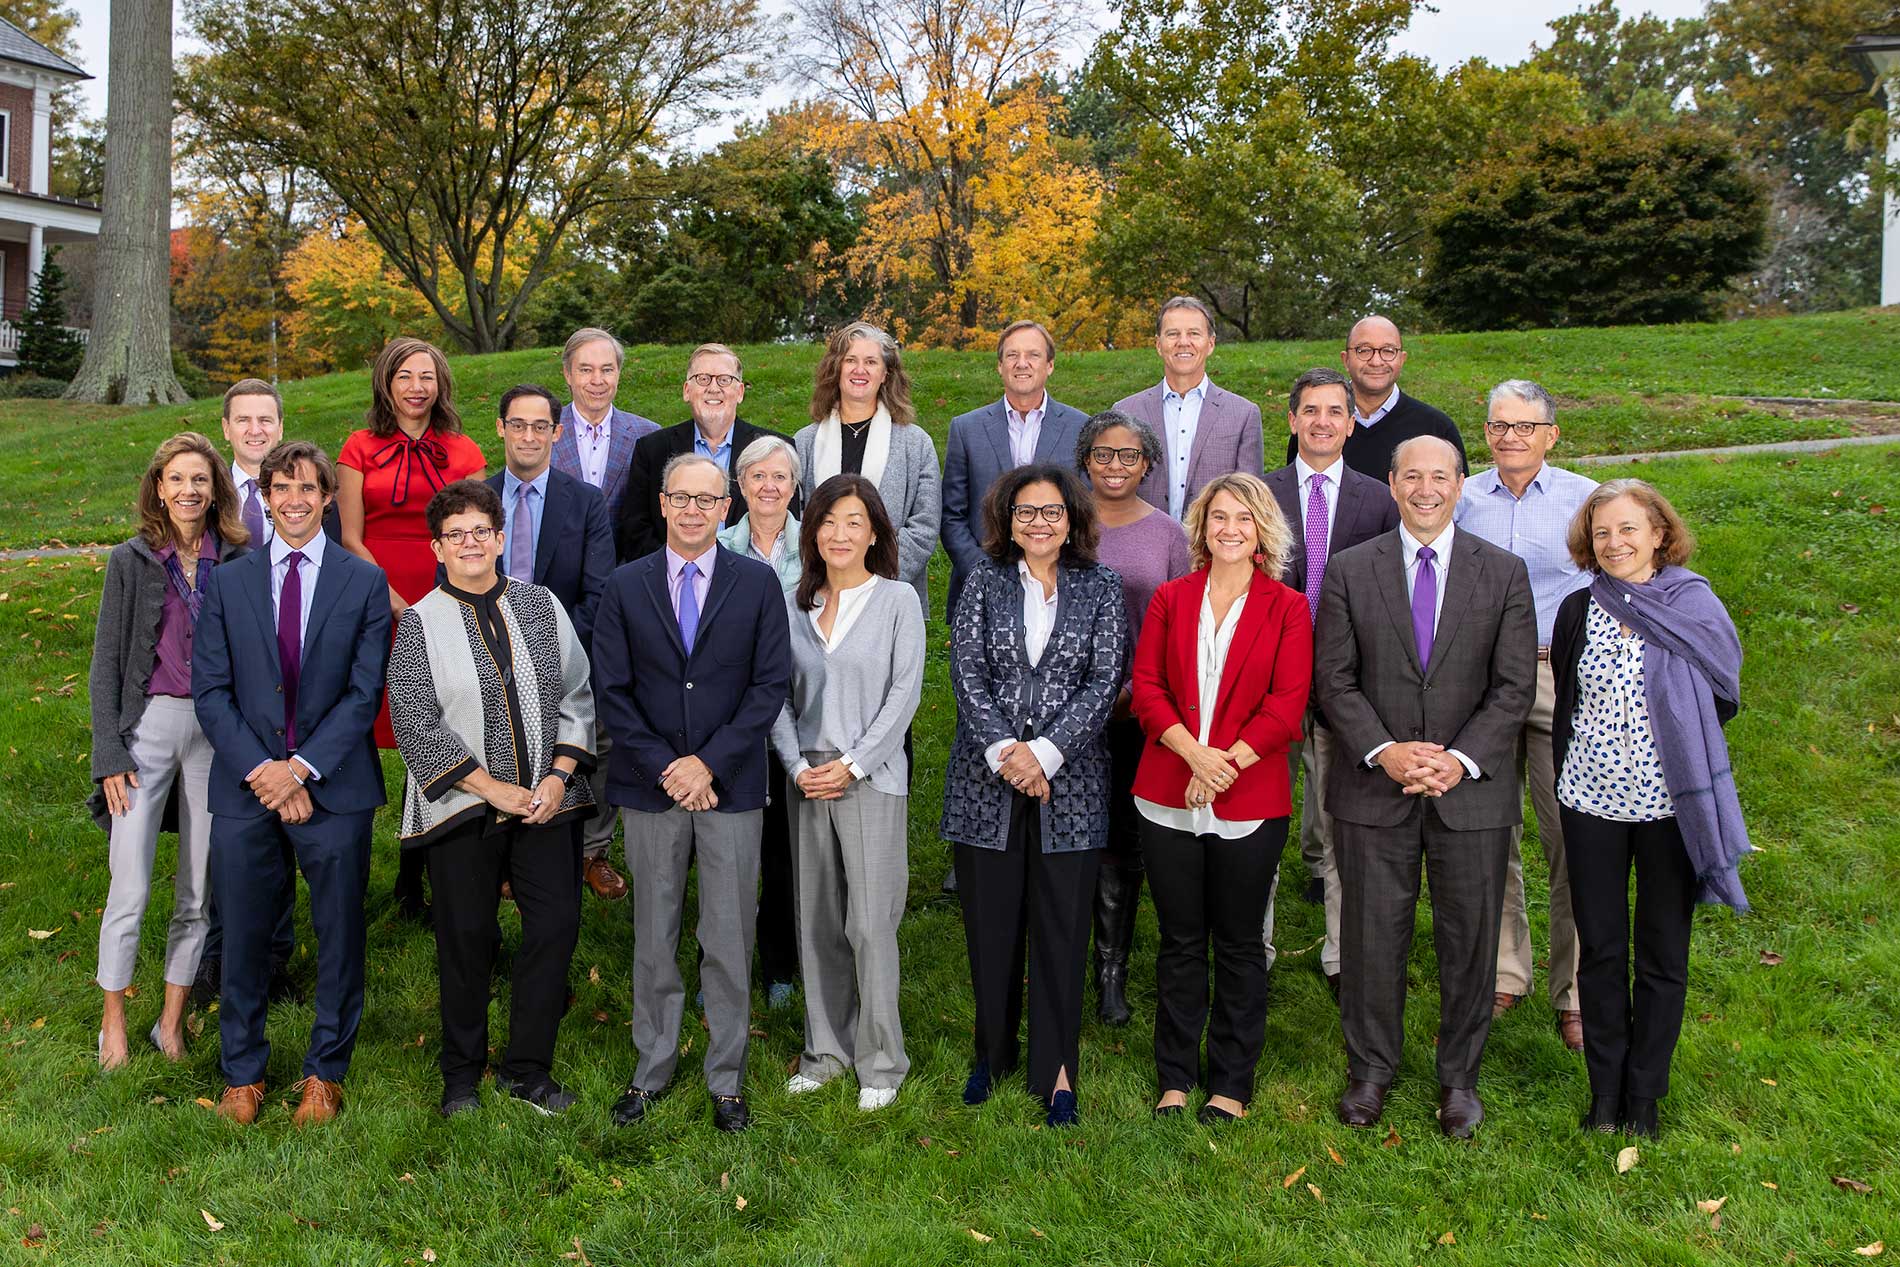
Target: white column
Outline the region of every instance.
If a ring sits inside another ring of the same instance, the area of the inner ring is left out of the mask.
[[[27,290],[24,298],[30,301],[44,262],[44,253],[43,226],[33,223],[29,228],[26,263],[27,267]]]
[[[34,88],[30,170],[28,192],[43,195],[50,191],[51,94],[48,88],[42,85]]]
[[[1900,195],[1890,184],[1884,197],[1883,242],[1880,301],[1883,306],[1900,305]],[[1900,84],[1890,77],[1884,87],[1889,111],[1889,127],[1886,159],[1890,172],[1900,172]],[[1900,65],[1891,64],[1886,68],[1889,76],[1900,70]]]

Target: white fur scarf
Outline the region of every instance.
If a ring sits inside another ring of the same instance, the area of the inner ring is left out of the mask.
[[[840,473],[842,457],[842,425],[836,409],[818,426],[813,445],[814,486]],[[881,485],[881,478],[889,457],[893,423],[887,410],[881,402],[871,420],[860,474],[874,485]]]

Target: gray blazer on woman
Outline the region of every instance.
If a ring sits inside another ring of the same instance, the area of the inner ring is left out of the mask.
[[[888,460],[877,488],[900,539],[898,579],[914,587],[926,617],[930,610],[928,591],[928,564],[937,544],[942,511],[940,470],[934,443],[920,424],[892,425]],[[812,423],[797,431],[794,441],[800,464],[803,498],[808,502],[816,486],[814,452],[818,424]]]
[[[984,753],[996,740],[1021,738],[1026,725],[1055,745],[1065,759],[1050,782],[1051,799],[1040,808],[1043,851],[1058,852],[1100,848],[1106,841],[1110,800],[1110,764],[1102,732],[1121,687],[1128,623],[1119,576],[1104,566],[1059,569],[1056,621],[1038,664],[1028,662],[1022,610],[1023,590],[1016,567],[987,560],[972,571],[957,601],[952,641],[952,680],[959,716],[946,779],[940,834],[950,842],[1000,850],[1007,847],[1012,789],[989,769]]]

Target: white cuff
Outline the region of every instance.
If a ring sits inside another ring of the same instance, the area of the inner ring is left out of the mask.
[[[308,773],[308,781],[320,781],[323,775],[300,754],[293,754],[289,760],[301,765]],[[301,785],[307,781],[301,778],[298,780]],[[292,772],[294,777],[295,772],[293,768]]]
[[[1019,741],[1011,739],[998,740],[986,748],[984,754],[986,762],[993,774],[999,773],[1002,762],[1002,751],[1007,747]]]
[[[847,769],[855,780],[863,780],[868,778],[868,774],[852,755],[846,754],[843,758]]]
[[[1380,744],[1366,754],[1362,762],[1368,769],[1376,765],[1378,756],[1386,749],[1394,745],[1395,741],[1387,741]]]
[[[1460,751],[1455,749],[1448,749],[1449,754],[1456,757],[1466,770],[1468,777],[1474,780],[1482,779],[1482,775],[1479,768],[1473,761]]]
[[[786,772],[787,779],[795,784],[797,779],[805,772],[812,768],[811,764],[801,756]]]
[[[1038,737],[1028,741],[1031,752],[1036,756],[1042,768],[1045,779],[1053,779],[1064,763],[1064,757],[1060,750],[1047,737]]]

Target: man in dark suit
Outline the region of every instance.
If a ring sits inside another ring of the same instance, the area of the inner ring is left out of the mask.
[[[598,489],[551,466],[551,456],[567,429],[556,415],[557,403],[551,392],[537,385],[517,385],[500,398],[497,430],[504,442],[505,468],[487,481],[502,499],[507,547],[500,565],[509,576],[548,588],[565,609],[583,646],[590,648],[597,604],[615,565],[614,542],[606,501]],[[583,874],[589,887],[604,901],[625,897],[627,884],[608,858],[617,816],[603,798],[605,771],[598,762],[589,774],[596,809],[583,826]]]
[[[1354,430],[1348,378],[1335,369],[1315,368],[1299,375],[1289,395],[1288,426],[1298,449],[1293,462],[1266,475],[1266,482],[1292,532],[1292,548],[1282,582],[1304,593],[1315,622],[1327,562],[1331,557],[1398,527],[1399,513],[1387,485],[1350,469],[1340,453]],[[1320,957],[1321,969],[1336,998],[1339,987],[1339,929],[1341,892],[1335,868],[1332,824],[1324,808],[1325,777],[1332,751],[1332,736],[1317,708],[1309,707],[1303,725],[1303,742],[1289,749],[1290,773],[1304,770],[1301,818],[1301,847],[1310,878],[1307,900],[1324,902],[1325,934]],[[1270,968],[1275,958],[1273,940],[1276,876],[1263,931]]]
[[[703,344],[691,354],[681,395],[692,413],[689,421],[645,435],[634,447],[627,482],[627,494],[617,521],[618,559],[624,564],[661,549],[667,532],[658,504],[662,473],[675,456],[694,452],[714,462],[727,475],[729,500],[724,521],[729,526],[743,516],[745,507],[737,479],[737,459],[757,437],[779,434],[754,426],[737,416],[746,388],[738,355],[724,344]],[[795,491],[792,513],[797,515],[800,499]]]
[[[1456,448],[1438,437],[1418,437],[1395,450],[1389,483],[1401,517],[1400,529],[1337,555],[1325,569],[1316,636],[1316,693],[1336,741],[1327,792],[1342,882],[1341,1011],[1349,1068],[1338,1117],[1349,1126],[1370,1127],[1378,1121],[1401,1055],[1406,975],[1423,859],[1429,877],[1440,986],[1437,1056],[1441,1131],[1468,1139],[1484,1115],[1475,1087],[1490,1023],[1507,855],[1522,807],[1515,748],[1536,690],[1536,629],[1532,594],[1524,561],[1451,523],[1464,480]]]
[[[787,696],[791,677],[789,627],[781,585],[772,567],[717,546],[716,533],[727,506],[728,476],[713,459],[690,453],[674,457],[661,472],[660,502],[667,533],[663,549],[617,569],[603,598],[595,630],[594,669],[600,714],[613,745],[608,761],[607,799],[624,810],[626,857],[634,894],[633,1036],[639,1066],[612,1113],[618,1126],[640,1121],[671,1080],[679,1059],[685,992],[677,959],[688,868],[698,859],[700,975],[708,1032],[704,1067],[716,1128],[741,1132],[751,1123],[743,1092],[763,813],[767,794],[767,735]]]
[[[562,429],[553,446],[553,468],[599,490],[605,498],[610,523],[617,523],[626,492],[628,471],[637,440],[660,429],[654,421],[618,408],[615,403],[625,352],[617,339],[606,330],[590,327],[578,330],[567,340],[562,357],[563,374],[570,392],[570,403],[557,414]]]
[[[1219,475],[1240,471],[1263,473],[1263,445],[1260,408],[1251,401],[1215,386],[1206,374],[1206,363],[1216,344],[1212,312],[1199,299],[1177,295],[1164,303],[1157,321],[1156,347],[1165,373],[1161,384],[1117,402],[1114,408],[1146,422],[1162,441],[1163,461],[1149,471],[1138,491],[1142,498],[1180,520],[1204,484]]]
[[[1454,446],[1459,454],[1461,474],[1469,471],[1464,443],[1456,426],[1445,413],[1401,391],[1397,383],[1407,358],[1399,330],[1391,320],[1375,314],[1362,319],[1351,328],[1340,357],[1352,383],[1352,408],[1356,427],[1343,452],[1346,463],[1353,469],[1381,481],[1387,478],[1392,452],[1406,440],[1423,435],[1438,436]],[[1296,443],[1290,439],[1286,451],[1287,461],[1292,462]]]
[[[1086,413],[1051,398],[1045,388],[1056,364],[1054,339],[1040,322],[1020,319],[1004,328],[997,345],[997,367],[1004,386],[1004,398],[953,418],[949,430],[943,481],[941,541],[953,564],[945,618],[952,620],[957,597],[970,570],[985,558],[981,541],[983,500],[994,480],[1008,470],[1035,462],[1070,463]]]
[[[226,1085],[217,1111],[232,1121],[249,1124],[262,1105],[269,1046],[265,1036],[270,934],[283,877],[286,840],[307,882],[318,946],[315,1018],[305,1059],[296,1125],[333,1119],[360,1023],[364,986],[365,906],[373,815],[386,796],[372,729],[384,680],[391,617],[384,571],[327,541],[319,526],[335,491],[335,473],[321,448],[295,440],[274,447],[260,467],[276,532],[271,544],[213,572],[195,639],[193,677],[194,708],[214,752],[209,788],[213,869],[225,899],[225,954],[220,1011],[221,1063]]]

